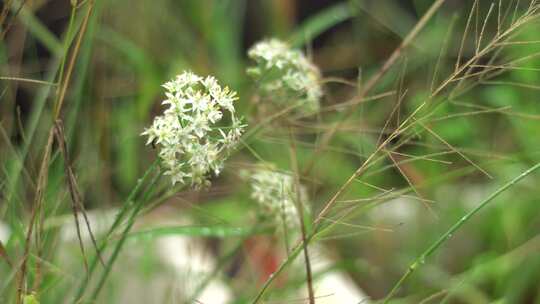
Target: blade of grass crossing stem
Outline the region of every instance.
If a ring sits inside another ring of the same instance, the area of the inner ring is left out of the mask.
[[[125,215],[132,205],[133,201],[140,191],[142,186],[146,181],[150,175],[158,165],[157,159],[146,171],[143,175],[137,182],[135,186],[129,194],[127,198],[124,202],[113,223],[107,232],[103,240],[98,248],[99,252],[103,252],[107,245],[110,237],[122,222]],[[96,255],[91,261],[89,265],[88,274],[84,278],[78,288],[74,303],[78,303],[79,299],[83,296],[94,271],[99,261]]]
[[[78,213],[81,213],[94,248],[96,251],[96,255],[102,264],[104,264],[93,233],[91,227],[82,199],[82,195],[79,191],[79,187],[74,173],[65,138],[65,134],[62,121],[58,119],[55,123],[55,135],[60,152],[64,160],[64,166],[66,176],[65,176],[72,202],[72,209],[75,220],[75,224],[80,244],[81,252],[83,256],[84,263],[86,270],[88,270],[87,259],[85,253],[79,225],[79,217]]]
[[[412,274],[416,270],[423,264],[424,264],[426,259],[430,256],[444,243],[450,238],[452,237],[453,233],[463,226],[469,219],[481,210],[495,198],[540,167],[540,163],[536,164],[499,188],[484,200],[475,208],[465,215],[429,247],[410,265],[405,273],[392,289],[385,299],[383,303],[388,303],[404,283]]]
[[[154,192],[155,187],[154,186],[158,180],[162,173],[158,171],[153,180],[149,184],[145,193],[144,197],[136,202],[132,211],[128,219],[127,224],[122,233],[118,242],[117,242],[113,252],[106,265],[104,270],[94,291],[92,294],[90,302],[97,303],[97,298],[104,285],[106,280],[108,277],[124,243],[132,227],[139,212]]]

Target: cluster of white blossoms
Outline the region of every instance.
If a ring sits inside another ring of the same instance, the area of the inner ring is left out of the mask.
[[[288,100],[292,100],[298,104],[297,112],[305,114],[312,114],[318,111],[320,107],[320,99],[323,94],[320,83],[320,73],[317,67],[311,62],[306,57],[300,50],[290,48],[289,45],[277,39],[270,39],[259,42],[249,49],[248,56],[256,62],[256,66],[248,68],[247,72],[260,82],[261,89],[270,96],[277,97],[273,99],[282,106],[287,106],[294,105],[290,103],[286,104]],[[285,95],[283,97],[275,94],[279,92]]]
[[[165,169],[165,174],[170,175],[173,185],[177,183],[190,184],[195,187],[205,186],[209,185],[209,173],[219,174],[223,166],[223,162],[238,142],[245,126],[235,115],[234,101],[238,99],[236,93],[227,87],[222,88],[213,76],[201,77],[191,72],[184,72],[162,86],[166,89],[166,98],[162,103],[169,106],[162,115],[155,118],[151,127],[146,129],[142,134],[148,137],[147,144],[159,145],[159,156]],[[226,113],[229,123],[225,124],[222,119]]]
[[[277,223],[285,222],[287,227],[294,227],[299,225],[299,218],[295,202],[299,197],[302,208],[306,205],[307,197],[307,192],[305,188],[300,186],[297,194],[294,178],[291,174],[277,171],[272,168],[260,166],[262,167],[252,171],[249,175],[251,190],[251,196],[260,206],[262,210],[262,214],[271,218]]]

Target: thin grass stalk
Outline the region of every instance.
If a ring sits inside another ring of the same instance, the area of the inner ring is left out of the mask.
[[[24,251],[21,264],[18,273],[16,297],[16,303],[18,304],[22,303],[24,293],[26,293],[24,286],[27,269],[27,263],[31,247],[31,239],[38,214],[44,199],[44,193],[47,183],[49,170],[48,169],[50,160],[52,143],[54,138],[53,130],[51,128],[41,164],[36,193],[35,202],[30,221],[28,225],[24,247]]]
[[[443,4],[444,4],[445,0],[438,0],[432,4],[428,10],[422,17],[407,36],[404,39],[400,45],[399,45],[385,62],[379,71],[369,79],[367,83],[362,87],[358,95],[357,99],[364,99],[371,90],[375,88],[378,83],[388,71],[397,61],[400,57],[402,53],[411,43]],[[354,113],[354,111],[347,111],[343,116],[328,132],[324,134],[321,140],[321,147],[323,148],[330,143],[331,140],[338,130],[342,123]],[[319,154],[322,149],[317,149],[307,165],[304,173],[310,172]]]
[[[127,198],[124,202],[113,223],[105,235],[103,240],[100,245],[98,249],[99,252],[103,252],[107,245],[110,238],[114,232],[122,222],[129,209],[132,207],[134,199],[138,195],[141,188],[146,181],[150,175],[156,168],[159,162],[156,160],[145,172],[141,178],[137,182],[135,186],[129,194]],[[88,272],[79,286],[79,287],[75,296],[74,303],[78,303],[84,294],[92,276],[99,262],[99,260],[97,256],[90,261]]]
[[[82,201],[82,197],[79,191],[75,175],[72,166],[67,147],[62,120],[57,120],[55,123],[55,134],[60,152],[64,160],[64,168],[66,181],[72,201],[72,211],[74,216],[76,228],[84,263],[85,269],[88,272],[88,265],[80,230],[79,217],[78,213],[81,212],[97,256],[103,265],[104,264],[93,233],[91,227],[89,219],[88,219],[84,205]]]
[[[2,11],[0,14],[0,25],[3,29],[5,27],[4,24],[4,22],[7,18],[10,8],[12,0],[6,0],[3,5],[2,10]]]
[[[95,303],[104,285],[121,250],[123,246],[139,212],[148,200],[153,193],[155,183],[158,181],[161,176],[161,172],[158,171],[153,180],[149,184],[146,192],[143,198],[139,200],[135,205],[128,219],[127,224],[122,233],[120,237],[108,262],[106,263],[104,271],[101,276],[96,287],[93,292],[90,299],[91,303]]]
[[[315,235],[318,228],[319,228],[322,221],[330,210],[352,182],[362,175],[368,167],[371,162],[382,149],[395,138],[413,125],[412,124],[408,124],[413,118],[423,107],[427,103],[423,103],[405,120],[402,123],[391,135],[382,143],[377,148],[363,163],[347,180],[340,188],[330,199],[319,213],[313,224],[314,229],[310,235],[306,237],[305,241],[300,241],[294,248],[291,254],[267,280],[252,302],[254,304],[261,300],[266,291],[275,278],[296,256],[302,247],[304,242],[309,243]]]
[[[59,118],[60,113],[71,77],[72,72],[82,43],[83,38],[85,35],[89,20],[92,15],[93,10],[94,6],[94,0],[89,0],[87,11],[85,16],[83,19],[80,31],[74,46],[74,48],[67,67],[65,76],[64,80],[60,79],[62,83],[58,88],[57,95],[57,99],[55,103],[54,110],[54,116],[55,120]],[[61,71],[63,74],[63,63]]]
[[[388,303],[401,287],[404,283],[420,266],[424,264],[426,259],[430,256],[448,240],[460,228],[473,216],[481,210],[495,198],[507,190],[521,180],[539,168],[540,168],[540,163],[536,164],[499,188],[485,199],[479,205],[464,216],[452,226],[438,239],[429,247],[410,265],[405,273],[395,285],[384,300],[383,304]]]
[[[292,263],[295,258],[299,255],[303,248],[302,243],[304,242],[299,242],[292,250],[285,261],[281,263],[277,270],[272,273],[262,286],[260,290],[255,297],[250,303],[255,304],[259,302],[265,294],[271,284],[274,280],[286,267]],[[314,234],[311,234],[306,240],[308,244]]]
[[[3,41],[7,33],[13,25],[16,22],[14,22],[25,4],[27,0],[23,0],[19,5],[19,6],[12,15],[12,16],[9,21],[4,24],[6,20],[7,13],[12,5],[12,3],[11,5],[12,0],[9,0],[5,2],[1,17],[0,18],[0,25],[2,28],[2,30],[0,34],[0,41]]]
[[[75,21],[76,11],[77,11],[76,7],[72,2],[72,7],[69,20],[64,43],[64,55],[61,60],[57,81],[57,83],[61,83],[62,80],[64,76],[64,70],[67,57],[69,50],[69,48],[72,42],[73,28]],[[58,89],[57,92],[58,94]]]
[[[290,146],[290,156],[294,174],[294,181],[295,191],[296,197],[294,198],[296,202],[296,207],[298,211],[299,220],[300,224],[305,266],[306,272],[306,277],[308,293],[309,303],[311,304],[315,304],[315,298],[313,286],[313,279],[310,259],[308,249],[308,243],[306,242],[307,234],[305,225],[304,208],[301,198],[300,188],[299,171],[298,162],[296,156],[296,149],[295,140],[291,128],[289,128]]]
[[[290,255],[283,261],[275,272],[269,277],[251,303],[254,304],[260,301],[272,283],[279,274],[284,271],[286,267],[288,267],[300,252],[302,248],[302,242],[299,242],[294,246]],[[308,235],[306,242],[309,243],[318,239],[320,235],[323,235],[337,225],[337,223],[330,223],[329,225],[322,227],[322,222],[318,225],[316,230],[315,228],[312,233]],[[387,199],[383,198],[382,201],[377,200],[362,208],[360,211],[369,209],[392,198],[399,197],[400,193],[395,194]],[[471,169],[464,169],[451,174],[448,178],[454,177],[457,172],[458,176],[462,176],[466,173],[470,173]],[[345,218],[354,217],[360,214],[357,212],[350,212]],[[411,191],[408,187],[400,192],[404,194]],[[441,182],[446,181],[447,177],[445,179],[436,182]],[[427,184],[435,184],[435,182],[430,182]],[[383,158],[385,156],[381,156],[379,160]],[[322,217],[321,220],[326,218]],[[428,185],[422,185],[423,187]],[[369,169],[370,165],[367,166]],[[462,172],[467,171],[469,172]]]
[[[75,46],[75,48],[70,58],[68,69],[68,75],[58,88],[61,89],[62,95],[58,97],[55,104],[54,117],[53,122],[57,120],[59,117],[66,91],[69,84],[69,79],[79,53],[80,46],[85,35],[88,22],[92,15],[94,4],[94,0],[91,0],[88,5],[87,13],[83,19],[83,22]],[[50,160],[50,156],[52,148],[53,140],[48,140],[45,149],[45,156],[43,157],[43,161],[40,168],[40,176],[43,174],[48,174],[48,170],[44,170],[48,167]],[[36,268],[38,275],[36,282],[39,282],[41,278],[41,259],[38,258]],[[43,200],[42,197],[35,207],[41,213]],[[38,234],[40,233],[39,229],[42,225],[43,218],[40,215],[37,225]],[[54,134],[55,125],[53,123],[50,130],[50,135]],[[27,270],[22,268],[25,264],[26,257],[23,257],[24,261],[20,271]],[[46,188],[47,184],[47,180],[45,177],[43,187]],[[67,36],[65,41],[68,41],[71,37]],[[21,300],[20,294],[16,300]],[[63,64],[62,62],[60,69],[63,70]],[[30,226],[35,225],[31,221]],[[73,24],[74,23],[70,23],[70,29]],[[78,219],[76,218],[77,223],[76,224],[78,227]],[[82,247],[82,240],[79,241]],[[41,254],[41,250],[39,247],[38,250]],[[30,238],[29,234],[26,238]],[[18,288],[18,292],[22,291]],[[24,274],[21,275],[24,279]]]
[[[340,188],[325,205],[317,217],[314,222],[314,226],[317,227],[325,216],[330,211],[331,207],[335,204],[337,200],[354,180],[362,175],[366,170],[371,162],[380,151],[386,147],[389,143],[406,130],[413,125],[415,121],[414,117],[423,107],[427,103],[422,103],[407,119],[403,121],[397,129],[382,143],[376,149],[362,164],[347,180]],[[411,124],[408,123],[412,120]]]

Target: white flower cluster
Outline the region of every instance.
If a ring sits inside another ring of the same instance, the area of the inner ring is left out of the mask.
[[[163,115],[155,118],[151,127],[145,130],[142,134],[148,136],[147,144],[157,144],[160,149],[159,155],[166,170],[165,174],[170,175],[173,184],[180,183],[184,184],[188,182],[195,187],[205,186],[209,184],[208,176],[211,171],[217,176],[222,169],[224,160],[238,142],[245,126],[241,122],[235,115],[234,101],[238,99],[235,92],[226,87],[222,88],[213,76],[203,78],[191,72],[184,72],[162,86],[166,89],[166,99],[162,102],[168,106]],[[226,112],[231,123],[225,124],[221,121]]]
[[[269,39],[258,43],[249,49],[248,56],[256,62],[256,66],[248,68],[248,73],[261,83],[261,89],[272,96],[276,96],[276,92],[280,92],[285,94],[285,96],[279,96],[274,100],[282,105],[286,105],[287,98],[291,98],[298,103],[298,112],[306,114],[312,114],[318,111],[320,107],[320,99],[323,93],[320,84],[320,73],[317,67],[311,62],[306,57],[300,50],[292,49],[285,43],[277,39]]]
[[[259,203],[264,215],[268,216],[278,223],[284,221],[287,227],[294,227],[299,225],[299,218],[295,202],[297,199],[297,195],[294,178],[291,174],[287,173],[279,172],[271,168],[265,167],[260,167],[249,175],[251,190],[251,197]],[[300,206],[305,207],[307,199],[307,192],[305,188],[301,186],[299,190]]]

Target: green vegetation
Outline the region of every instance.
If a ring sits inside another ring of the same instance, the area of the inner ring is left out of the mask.
[[[343,272],[375,303],[540,303],[540,127],[540,4],[537,0],[475,1],[418,0],[374,1],[352,0],[332,1],[196,0],[116,1],[104,0],[44,1],[5,0],[0,11],[0,303],[194,303],[218,279],[230,293],[231,303],[301,303],[318,303],[317,281],[328,272]],[[182,256],[193,269],[183,269],[163,255],[165,248],[185,248],[187,241],[213,262],[199,269],[201,256]],[[314,267],[321,247],[331,254],[333,264],[322,270]],[[203,77],[192,83],[174,78],[187,70]],[[166,122],[154,122],[170,106]],[[178,87],[162,87],[169,81]]]

